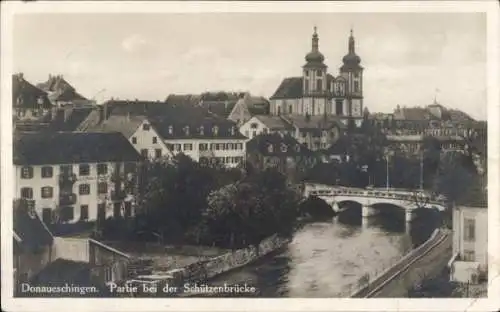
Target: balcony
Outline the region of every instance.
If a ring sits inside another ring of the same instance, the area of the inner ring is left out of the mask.
[[[59,175],[59,183],[62,184],[73,184],[75,183],[77,179],[76,174],[72,173],[64,172]]]
[[[61,194],[59,197],[59,205],[63,206],[74,205],[76,202],[76,194],[72,193],[73,194]]]

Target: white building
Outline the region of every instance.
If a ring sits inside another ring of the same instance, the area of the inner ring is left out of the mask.
[[[248,139],[240,134],[234,122],[214,116],[198,118],[194,116],[190,119],[180,116],[175,116],[167,117],[156,120],[151,120],[152,125],[156,128],[164,141],[174,155],[182,153],[190,157],[195,161],[200,162],[213,162],[217,161],[227,167],[236,167],[245,160],[246,150],[245,144]]]
[[[113,216],[132,216],[135,210],[137,187],[137,170],[140,156],[121,133],[82,133],[60,132],[58,133],[22,133],[16,135],[14,143],[15,187],[15,197],[31,200],[35,206],[35,210],[47,225],[54,222],[73,223],[80,221],[92,221]]]
[[[94,127],[87,130],[87,132],[120,132],[128,139],[130,143],[142,157],[150,159],[163,159],[167,160],[172,158],[173,154],[169,149],[156,130],[145,116],[133,116],[129,115],[111,115],[102,123]]]
[[[459,206],[453,210],[453,257],[450,261],[450,278],[452,281],[475,284],[480,282],[481,277],[485,277],[488,270],[488,246],[487,242],[488,224],[488,209],[485,207],[473,207]]]

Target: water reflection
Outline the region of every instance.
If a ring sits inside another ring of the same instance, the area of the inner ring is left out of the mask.
[[[254,264],[218,277],[210,283],[217,285],[228,284],[247,284],[256,286],[259,290],[256,296],[263,297],[340,297],[345,295],[349,288],[354,286],[365,273],[372,273],[380,271],[389,266],[429,236],[433,229],[426,213],[420,214],[419,219],[407,225],[404,218],[404,211],[389,209],[383,213],[373,218],[362,219],[360,210],[356,216],[356,209],[361,209],[353,206],[353,210],[349,209],[335,218],[326,222],[315,222],[306,225],[295,234],[291,242],[286,249],[279,253],[260,260]]]

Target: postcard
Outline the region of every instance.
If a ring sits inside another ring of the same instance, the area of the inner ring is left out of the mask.
[[[2,308],[8,311],[249,311],[491,311],[499,307],[499,169],[498,6],[493,2],[342,2],[246,2],[94,1],[15,1],[2,3],[1,83]]]

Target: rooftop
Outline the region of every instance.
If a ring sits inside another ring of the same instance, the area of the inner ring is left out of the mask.
[[[86,163],[107,162],[133,162],[140,161],[140,156],[126,138],[120,133],[95,133],[73,132],[56,132],[52,133],[20,133],[15,135],[14,142],[14,165],[32,165]]]

